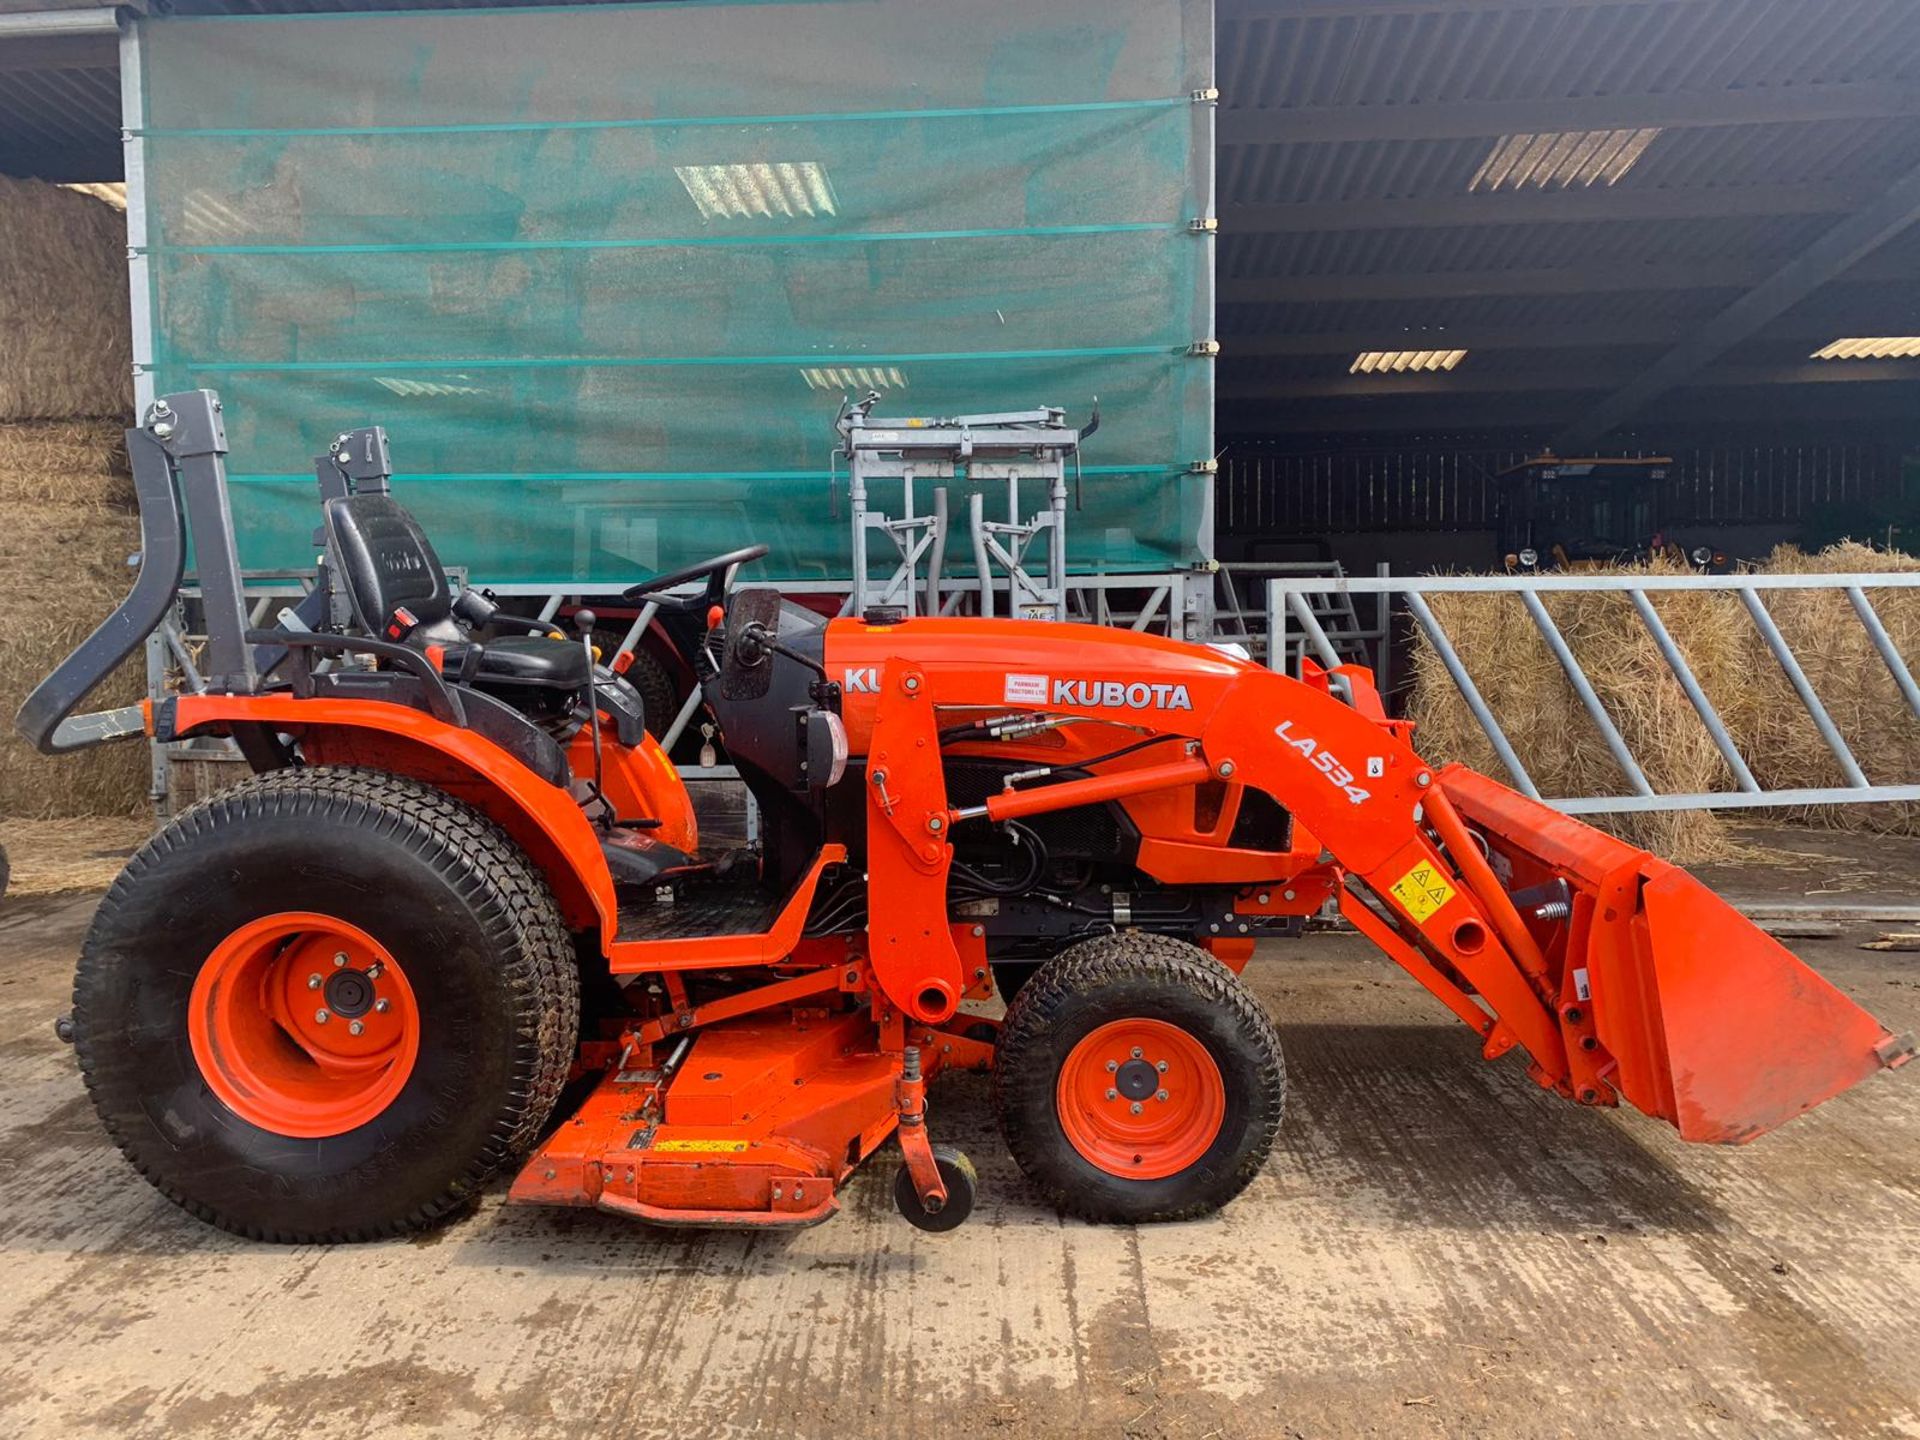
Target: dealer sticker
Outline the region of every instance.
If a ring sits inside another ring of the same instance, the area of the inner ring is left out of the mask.
[[[1391,886],[1391,891],[1406,912],[1418,923],[1423,923],[1452,898],[1456,892],[1432,863],[1423,862],[1416,865]]]
[[[1014,673],[1005,673],[1003,698],[1006,703],[1044,705],[1048,703],[1049,677],[1045,675]]]

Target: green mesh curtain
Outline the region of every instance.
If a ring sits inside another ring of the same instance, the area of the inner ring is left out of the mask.
[[[1182,0],[807,0],[143,20],[145,198],[156,392],[209,385],[226,397],[242,561],[254,570],[309,565],[316,505],[309,460],[340,427],[379,422],[390,430],[400,496],[420,514],[447,561],[490,583],[617,584],[757,539],[774,547],[767,574],[792,580],[844,578],[849,552],[843,479],[833,482],[831,423],[843,396],[882,391],[880,413],[951,414],[1058,404],[1079,420],[1098,396],[1104,424],[1088,448],[1069,536],[1076,570],[1164,570],[1199,558],[1209,479],[1188,469],[1211,454],[1212,362],[1187,351],[1211,333],[1211,240],[1188,225],[1211,211],[1211,115],[1191,94],[1211,84],[1211,10]]]

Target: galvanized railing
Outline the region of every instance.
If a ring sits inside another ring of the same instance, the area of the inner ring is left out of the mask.
[[[1342,660],[1367,665],[1383,692],[1390,686],[1392,661],[1390,596],[1383,593],[1371,596],[1370,619],[1364,620],[1345,584],[1345,573],[1335,561],[1231,561],[1217,565],[1214,639],[1242,643],[1253,657],[1275,668],[1297,674],[1299,658],[1309,642],[1307,634],[1281,629],[1282,651],[1268,652],[1272,631],[1267,581],[1275,579],[1304,582],[1286,587],[1290,603],[1304,606]],[[1387,564],[1375,566],[1376,579],[1389,575]]]
[[[1920,573],[1844,574],[1442,576],[1345,579],[1337,584],[1348,593],[1400,601],[1426,639],[1518,790],[1570,814],[1779,807],[1920,800],[1920,783],[1877,783],[1869,779],[1770,613],[1763,597],[1767,592],[1821,590],[1842,591],[1915,722],[1920,724],[1920,687],[1868,594],[1875,590],[1920,590]],[[1539,633],[1628,784],[1630,794],[1544,797],[1425,597],[1460,593],[1510,595],[1516,598],[1516,623],[1523,615]],[[1736,594],[1847,782],[1837,787],[1767,789],[1756,778],[1652,601],[1651,594],[1680,591]],[[1735,790],[1677,794],[1658,793],[1540,597],[1565,592],[1607,593],[1625,596],[1735,781]],[[1330,582],[1275,578],[1268,583],[1269,656],[1297,655],[1299,638],[1323,664],[1337,664],[1344,658],[1316,615],[1310,598]]]

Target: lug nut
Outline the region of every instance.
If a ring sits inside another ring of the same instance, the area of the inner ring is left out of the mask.
[[[330,1012],[324,1008],[316,1010],[314,1018],[317,1024],[325,1024],[329,1022],[330,1018]]]
[[[1135,1059],[1143,1058],[1143,1051],[1141,1048],[1136,1046],[1131,1049],[1131,1057]]]
[[[1164,1103],[1168,1101],[1169,1097],[1169,1091],[1162,1089],[1157,1091],[1155,1098],[1159,1102]]]
[[[348,962],[348,955],[344,952],[336,952],[333,957],[333,964],[335,968],[344,968]]]
[[[1130,1107],[1130,1113],[1134,1115],[1138,1115],[1142,1113],[1142,1105],[1138,1102],[1133,1102]]]
[[[1156,1061],[1155,1067],[1158,1072],[1165,1073],[1169,1067],[1168,1062],[1164,1060]]]
[[[1105,1093],[1105,1098],[1110,1101],[1118,1099],[1117,1090],[1110,1088]]]
[[[1106,1068],[1109,1073],[1117,1072],[1118,1066],[1118,1061],[1109,1060],[1106,1065]]]
[[[384,971],[384,965],[377,961],[368,967],[366,973],[368,980],[376,980],[380,978]]]
[[[321,974],[313,973],[308,978],[307,985],[310,990],[316,990],[320,988],[323,982]]]
[[[390,1001],[384,997],[376,1000],[373,1008],[376,1012],[385,1013],[390,1010]]]
[[[358,1036],[362,1034],[364,1030],[364,1026],[362,1022],[356,1019],[351,1021],[348,1028],[351,1035]]]

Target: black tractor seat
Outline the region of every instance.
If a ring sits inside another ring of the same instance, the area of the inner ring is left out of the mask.
[[[362,493],[329,499],[324,508],[325,523],[341,563],[341,577],[358,625],[369,635],[421,649],[444,646],[443,671],[448,679],[493,692],[514,705],[530,697],[527,691],[574,693],[588,685],[590,662],[584,646],[567,640],[534,635],[509,636],[479,644],[471,641],[454,617],[451,585],[431,543],[412,513],[386,493]]]

